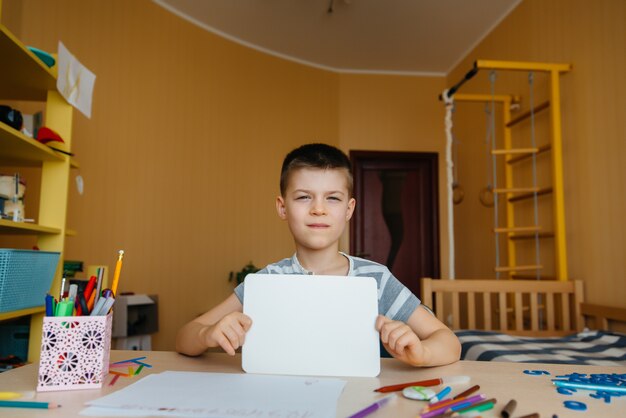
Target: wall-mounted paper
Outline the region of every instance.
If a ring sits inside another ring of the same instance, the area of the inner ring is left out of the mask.
[[[57,89],[64,98],[72,105],[87,117],[91,117],[92,98],[95,81],[95,75],[75,58],[67,49],[62,42],[59,42],[58,51],[58,66]]]

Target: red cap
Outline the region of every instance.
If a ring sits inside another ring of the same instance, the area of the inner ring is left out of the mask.
[[[53,141],[64,143],[64,141],[58,133],[49,128],[45,127],[40,127],[37,133],[37,140],[42,143],[47,143]]]

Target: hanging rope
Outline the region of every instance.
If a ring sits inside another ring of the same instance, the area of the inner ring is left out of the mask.
[[[491,176],[491,170],[488,164],[484,165],[487,169],[487,186],[480,190],[479,195],[479,199],[482,205],[486,207],[494,207],[494,199],[493,186]],[[485,104],[485,123],[486,129],[485,142],[485,150],[488,160],[490,156],[492,128],[491,123],[491,113],[489,108],[489,104]]]
[[[492,150],[495,150],[497,145],[495,123],[495,90],[496,72],[492,70],[489,74],[491,98],[491,126]],[[495,255],[496,275],[496,279],[500,279],[500,273],[497,268],[500,267],[500,258],[499,243],[500,237],[497,231],[499,224],[498,199],[498,194],[494,192],[494,222],[495,244]],[[493,188],[497,189],[497,164],[496,155],[492,153],[492,172]]]
[[[452,155],[453,177],[453,182],[452,186],[453,192],[453,203],[456,205],[460,204],[464,199],[464,190],[460,183],[458,179],[458,150],[460,141],[458,139],[453,130],[451,130],[452,138]],[[451,119],[452,123],[452,128],[454,125],[454,117],[456,110],[456,103],[453,102]]]
[[[447,180],[448,206],[448,230],[449,252],[449,279],[455,279],[455,262],[454,257],[455,253],[454,236],[453,199],[454,189],[454,174],[453,170],[454,164],[452,158],[452,152],[453,136],[452,131],[453,123],[452,116],[454,105],[454,98],[449,96],[447,88],[442,94],[443,101],[444,101],[446,110],[445,121],[446,145],[446,158]]]

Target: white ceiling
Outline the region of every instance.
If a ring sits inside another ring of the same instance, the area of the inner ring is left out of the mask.
[[[522,1],[520,0],[153,0],[158,4],[176,14],[212,32],[244,45],[278,56],[312,66],[340,72],[388,73],[444,76]]]

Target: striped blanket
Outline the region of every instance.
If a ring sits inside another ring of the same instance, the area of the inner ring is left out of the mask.
[[[462,344],[462,360],[501,361],[531,363],[546,363],[579,364],[610,366],[626,366],[626,335],[617,333],[601,331],[587,331],[564,337],[550,337],[542,338],[513,336],[496,332],[472,330],[455,331]]]

